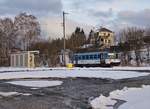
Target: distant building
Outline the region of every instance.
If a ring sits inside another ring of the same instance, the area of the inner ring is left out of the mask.
[[[95,32],[91,31],[90,35],[88,40],[89,44],[97,45],[98,46],[102,49],[109,48],[112,46],[114,46],[114,32],[113,32],[110,30],[106,28],[101,27],[98,31]]]
[[[111,31],[111,30],[104,28],[100,28],[98,32],[98,34],[99,44],[103,46],[105,48],[111,48],[109,47],[114,45],[114,32]]]
[[[72,63],[73,52],[68,49],[66,49],[65,54],[65,58],[64,55],[64,50],[61,50],[60,54],[59,55],[60,64],[63,65],[64,65],[64,61],[65,63],[66,65],[70,63]],[[64,60],[64,59],[65,59],[66,60]]]
[[[10,66],[13,67],[23,67],[32,68],[36,67],[36,62],[35,58],[37,54],[38,56],[39,52],[40,51],[20,51],[12,53],[10,55]]]

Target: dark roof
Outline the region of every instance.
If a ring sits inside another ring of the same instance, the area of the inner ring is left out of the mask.
[[[99,31],[102,32],[109,32],[114,33],[112,31],[106,28],[100,28]]]

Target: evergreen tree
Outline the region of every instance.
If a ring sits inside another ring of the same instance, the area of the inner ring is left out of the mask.
[[[90,44],[91,42],[92,37],[93,39],[94,32],[95,31],[91,30],[88,37],[87,43]]]

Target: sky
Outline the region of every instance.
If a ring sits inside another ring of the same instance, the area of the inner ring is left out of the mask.
[[[41,25],[42,32],[44,37],[56,38],[57,37],[62,37],[62,11],[64,11],[68,13],[70,13],[66,15],[66,28],[67,36],[69,36],[75,29],[78,26],[84,29],[86,34],[92,29],[96,29],[100,27],[101,26],[108,28],[115,32],[117,32],[121,29],[126,27],[133,26],[142,27],[142,28],[150,26],[150,1],[148,0],[0,0],[0,13],[1,17],[15,16],[22,12],[27,12],[27,13],[35,15],[39,20]]]

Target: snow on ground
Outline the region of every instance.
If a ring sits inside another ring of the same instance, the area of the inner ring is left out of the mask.
[[[13,96],[22,95],[27,96],[32,95],[28,93],[24,93],[12,92],[0,92],[0,96],[5,97]]]
[[[150,67],[113,67],[110,69],[117,70],[149,70],[150,72]]]
[[[117,102],[113,100],[112,101],[110,97],[106,97],[102,95],[99,96],[101,97],[98,97],[91,101],[91,106],[92,104],[93,109],[113,109],[113,105],[116,103]],[[108,105],[112,105],[112,106],[108,107]]]
[[[117,71],[111,70],[95,69],[90,69],[86,68],[82,69],[81,68],[69,70],[70,69],[63,69],[48,70],[38,71],[28,71],[14,72],[10,72],[0,73],[0,79],[16,79],[21,78],[19,79],[28,78],[46,78],[50,77],[53,78],[53,77],[60,78],[77,77],[81,77],[96,78],[103,78],[118,79],[131,78],[136,77],[149,75],[149,73],[140,73],[133,71]]]
[[[27,68],[19,67],[21,68],[15,67],[1,67],[0,70],[0,72],[10,72],[23,71],[34,71],[47,70],[51,68],[42,67],[32,68]],[[59,68],[58,67],[58,69],[59,69]]]
[[[91,101],[91,104],[94,109],[113,109],[113,104],[114,106],[116,102],[117,101],[113,99],[117,99],[127,101],[124,104],[119,107],[119,109],[149,109],[150,105],[149,100],[150,102],[150,86],[144,86],[141,88],[126,88],[126,87],[122,90],[118,90],[111,92],[109,97],[106,97],[102,95]],[[111,105],[110,107],[108,106]]]
[[[63,82],[61,81],[47,81],[39,80],[35,81],[31,80],[33,81],[14,81],[8,82],[6,83],[17,85],[29,87],[41,88],[45,87],[49,87],[61,85]]]
[[[67,68],[65,67],[58,67],[54,68],[44,67],[30,68],[22,68],[8,67],[0,67],[0,72],[14,72],[29,71],[40,71],[55,70],[67,70]],[[130,71],[135,70],[149,70],[150,72],[150,67],[124,67],[118,66],[120,67],[114,67],[106,68],[98,67],[94,68],[96,67],[84,68],[80,68],[76,67],[71,69],[74,70],[81,70],[79,69],[84,70],[82,69],[87,70],[132,70]]]

